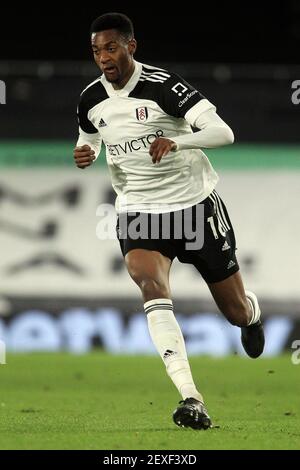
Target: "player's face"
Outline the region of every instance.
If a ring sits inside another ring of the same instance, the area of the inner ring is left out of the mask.
[[[118,31],[114,30],[107,30],[101,32],[92,34],[91,41],[94,57],[96,63],[104,74],[107,80],[118,87],[123,87],[127,82],[133,71],[133,55],[136,49],[136,41],[133,39],[129,41],[122,37]]]

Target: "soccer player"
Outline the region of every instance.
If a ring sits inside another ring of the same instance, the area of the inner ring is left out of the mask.
[[[79,138],[73,155],[78,168],[84,169],[92,164],[98,156],[102,141],[106,147],[106,155],[113,186],[117,194],[116,207],[118,215],[117,231],[121,249],[129,274],[141,290],[151,338],[166,367],[168,374],[183,398],[173,414],[174,422],[180,426],[202,429],[211,428],[211,420],[205,407],[203,397],[195,385],[187,357],[183,335],[174,315],[169,282],[169,273],[173,259],[194,265],[206,282],[217,305],[230,323],[241,328],[241,338],[244,349],[250,357],[256,358],[263,352],[264,338],[258,302],[254,292],[245,292],[235,252],[236,248],[234,232],[225,205],[215,189],[218,177],[201,148],[212,148],[234,143],[232,129],[216,114],[216,107],[181,77],[172,72],[135,61],[134,56],[137,47],[132,22],[125,14],[108,13],[96,18],[91,27],[91,44],[95,61],[102,72],[101,76],[82,91],[78,108]],[[197,238],[199,213],[204,233],[204,244],[193,244],[184,224],[187,220],[190,228]],[[150,228],[147,236],[137,236],[132,227]],[[167,216],[170,230],[166,235],[163,225]]]

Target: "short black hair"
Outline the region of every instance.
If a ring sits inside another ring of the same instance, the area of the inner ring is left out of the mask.
[[[134,30],[132,22],[125,14],[119,13],[106,13],[96,18],[93,22],[90,30],[91,34],[103,31],[105,30],[114,29],[121,33],[128,41],[134,37]]]

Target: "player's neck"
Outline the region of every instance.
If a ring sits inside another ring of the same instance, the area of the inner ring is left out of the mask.
[[[127,72],[120,82],[116,83],[112,83],[112,85],[115,90],[119,90],[125,87],[128,82],[131,78],[135,70],[135,64],[133,60]]]

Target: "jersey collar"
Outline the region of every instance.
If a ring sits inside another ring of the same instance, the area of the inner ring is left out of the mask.
[[[123,88],[119,90],[115,90],[110,82],[107,81],[104,74],[102,74],[101,79],[101,81],[109,97],[116,96],[124,97],[128,97],[130,93],[136,86],[139,80],[142,70],[142,64],[136,61],[134,61],[135,69],[131,77],[127,83]]]

